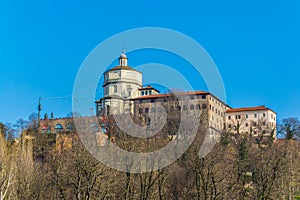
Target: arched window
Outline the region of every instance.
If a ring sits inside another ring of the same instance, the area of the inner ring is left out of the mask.
[[[149,116],[147,119],[147,125],[150,125],[151,123],[151,118]]]
[[[109,93],[109,88],[107,87],[104,88],[105,95],[108,95]]]
[[[149,108],[145,108],[145,113],[149,113]]]
[[[108,104],[106,110],[107,115],[111,114],[110,113],[110,106]]]
[[[199,103],[198,105],[197,103],[196,108],[198,110],[201,108]]]
[[[181,110],[181,106],[176,107],[179,109],[177,110]]]
[[[192,105],[194,104],[190,105],[190,110],[194,110],[194,105]]]
[[[202,109],[206,109],[206,104],[204,102],[202,105]]]
[[[143,113],[143,109],[141,108],[139,108],[139,114],[142,114]]]
[[[63,132],[63,126],[60,124],[56,124],[55,127],[55,133],[58,133]]]
[[[66,130],[67,131],[74,131],[75,130],[74,125],[75,124],[70,123],[68,125],[67,123]]]

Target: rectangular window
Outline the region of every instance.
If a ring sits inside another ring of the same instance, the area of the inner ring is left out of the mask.
[[[107,87],[105,87],[105,95],[108,95],[109,93],[109,88]]]
[[[248,114],[247,113],[245,117],[246,117],[247,120],[248,118]]]
[[[117,93],[117,85],[114,85],[114,93]]]
[[[257,114],[254,114],[254,117],[257,118]]]
[[[263,117],[266,117],[266,115],[267,114],[263,113]]]
[[[228,120],[231,120],[231,116],[228,116]]]

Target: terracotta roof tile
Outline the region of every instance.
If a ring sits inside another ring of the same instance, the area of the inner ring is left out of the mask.
[[[273,111],[272,110],[264,106],[259,106],[255,107],[250,107],[238,108],[234,108],[226,110],[226,113],[240,112],[251,111],[260,111],[265,110],[269,110]]]
[[[201,91],[196,91],[194,92],[181,92],[162,94],[157,94],[142,96],[131,99],[133,100],[148,99],[156,98],[160,98],[167,97],[174,95],[198,95],[209,94],[209,92]]]
[[[155,88],[149,85],[148,86],[137,89],[140,90],[147,90],[152,89],[158,92],[160,91]]]

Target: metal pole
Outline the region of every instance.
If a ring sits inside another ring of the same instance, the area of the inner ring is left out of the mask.
[[[41,103],[41,97],[39,97],[38,111],[38,130],[40,127],[40,116],[42,108]]]

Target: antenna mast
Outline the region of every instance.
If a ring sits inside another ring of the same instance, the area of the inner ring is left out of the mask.
[[[40,119],[42,107],[41,102],[41,97],[39,97],[38,111],[38,130],[40,126]]]

